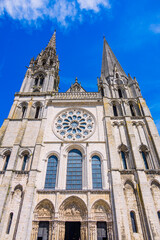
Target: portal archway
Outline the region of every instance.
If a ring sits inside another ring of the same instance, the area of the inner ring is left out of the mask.
[[[79,238],[82,240],[88,239],[87,238],[87,209],[86,205],[83,200],[78,197],[73,196],[68,198],[61,204],[61,205],[59,209],[59,218],[61,222],[60,224],[59,233],[59,239],[63,239],[68,240],[75,239],[79,240]]]
[[[55,211],[54,208],[54,207],[51,201],[47,199],[45,199],[38,203],[34,211],[34,218],[32,226],[32,229],[31,240],[35,240],[44,239],[51,240],[53,236],[54,232],[53,230],[54,226],[54,221],[53,223]]]

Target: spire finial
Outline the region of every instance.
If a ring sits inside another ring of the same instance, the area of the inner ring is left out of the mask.
[[[77,77],[76,77],[75,81],[77,84],[78,80]]]
[[[56,30],[55,30],[47,46],[47,47],[51,47],[55,49],[56,49]]]

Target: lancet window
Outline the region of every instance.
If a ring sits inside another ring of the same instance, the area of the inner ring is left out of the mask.
[[[123,169],[127,169],[127,164],[126,153],[123,151],[121,151],[121,156],[123,167]]]
[[[67,171],[67,176],[66,189],[68,190],[72,189],[73,190],[78,190],[82,189],[82,155],[80,151],[76,149],[72,149],[68,154]]]
[[[136,220],[135,212],[133,211],[131,211],[130,214],[131,221],[132,227],[133,232],[135,233],[139,232],[138,231]]]
[[[22,171],[28,170],[27,169],[27,164],[29,157],[28,153],[27,155],[26,153],[23,157]]]
[[[9,216],[8,224],[7,227],[6,234],[9,234],[11,227],[13,217],[13,213],[11,212]]]
[[[102,189],[102,183],[101,168],[101,161],[99,157],[95,155],[95,156],[92,157],[92,185],[93,189]]]
[[[4,165],[3,170],[6,171],[9,161],[10,157],[10,152],[9,152],[5,154],[5,161]]]
[[[47,169],[45,183],[45,188],[48,189],[55,189],[56,183],[57,174],[58,158],[54,155],[53,155],[49,157],[48,160]]]
[[[143,151],[141,152],[144,164],[145,168],[148,169],[149,169],[148,161],[146,160],[148,160],[147,157],[147,153]]]

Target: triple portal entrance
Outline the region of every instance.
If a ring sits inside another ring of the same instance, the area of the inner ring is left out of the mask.
[[[81,240],[80,232],[81,224],[80,222],[66,222],[65,225],[65,236],[64,240]],[[48,240],[49,238],[49,222],[43,221],[44,222],[39,222],[39,227],[37,240]],[[106,222],[97,222],[97,240],[107,240],[107,227]]]

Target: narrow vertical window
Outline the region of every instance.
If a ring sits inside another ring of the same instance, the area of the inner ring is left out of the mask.
[[[157,212],[157,213],[159,221],[160,221],[160,211]]]
[[[120,99],[121,98],[123,97],[121,89],[118,89],[118,93]]]
[[[130,104],[130,109],[132,117],[133,116],[135,116],[135,112],[134,109],[133,104]]]
[[[6,234],[9,234],[12,222],[13,217],[13,213],[11,212],[9,216],[9,218],[7,228]]]
[[[144,163],[146,169],[149,169],[148,162],[147,161],[146,154],[143,150],[141,154],[142,154],[142,156]]]
[[[101,161],[99,157],[95,155],[95,156],[92,157],[92,183],[93,189],[102,189],[102,183],[101,168]]]
[[[44,85],[43,84],[44,78],[42,76],[40,79],[40,86]]]
[[[7,154],[5,157],[5,162],[3,170],[6,171],[9,161],[10,157],[10,154]]]
[[[37,119],[39,116],[40,110],[40,106],[37,106],[36,109],[35,118]]]
[[[122,150],[121,152],[121,155],[123,166],[124,169],[128,169],[127,168],[126,155],[125,154]]]
[[[49,157],[48,160],[47,169],[45,183],[45,188],[48,189],[55,189],[56,182],[57,170],[58,160],[56,156],[54,155],[53,155]]]
[[[35,86],[39,85],[38,84],[38,79],[39,81],[38,76],[35,80]]]
[[[26,117],[25,116],[26,110],[27,109],[26,106],[23,106],[22,109],[22,118]]]
[[[26,169],[26,168],[28,157],[27,153],[25,156],[24,154],[23,160],[22,171],[25,171]]]
[[[116,105],[113,105],[113,110],[114,116],[118,116],[117,108]]]
[[[72,189],[73,190],[78,190],[82,189],[82,155],[80,151],[76,149],[72,149],[68,154],[67,171],[67,176],[66,189],[68,190]]]
[[[132,210],[130,213],[130,215],[132,227],[133,232],[137,233],[138,232],[136,220],[135,214]]]

